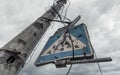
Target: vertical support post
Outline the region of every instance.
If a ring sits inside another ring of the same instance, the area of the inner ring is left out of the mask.
[[[0,71],[0,75],[17,75],[19,71],[22,69],[22,67],[24,66],[24,64],[30,55],[36,45],[44,33],[44,34],[47,29],[50,26],[50,23],[52,22],[46,19],[44,19],[44,18],[54,19],[56,16],[57,14],[56,12],[59,12],[60,8],[65,4],[66,4],[66,0],[58,0],[57,3],[53,5],[51,9],[48,10],[45,14],[43,14],[44,15],[37,19],[35,22],[25,29],[25,30],[15,37],[14,39],[12,39],[10,42],[7,43],[5,46],[0,49],[0,70],[2,70],[2,71]],[[54,10],[52,8],[54,8]],[[56,10],[56,12],[54,10]],[[44,17],[43,19],[42,17]]]

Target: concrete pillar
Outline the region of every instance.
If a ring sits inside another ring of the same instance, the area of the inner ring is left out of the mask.
[[[30,55],[36,45],[42,36],[50,25],[51,21],[50,21],[44,18],[54,19],[56,17],[57,11],[58,13],[60,9],[66,2],[66,0],[58,0],[57,3],[54,4],[51,9],[50,9],[44,14],[42,14],[44,15],[40,17],[32,24],[23,31],[9,42],[3,47],[0,50],[0,68],[1,72],[0,70],[0,75],[17,75],[18,73],[22,68],[27,59]]]

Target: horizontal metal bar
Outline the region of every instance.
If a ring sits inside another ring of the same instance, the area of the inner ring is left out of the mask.
[[[92,59],[79,60],[68,60],[67,59],[66,64],[82,64],[89,63],[93,63],[106,62],[112,61],[112,60],[109,56],[108,58],[104,58]]]
[[[77,60],[59,60],[54,63],[55,64],[57,68],[63,67],[67,65],[74,64],[81,64],[94,63],[107,62],[112,61],[112,58],[110,57],[106,57],[108,58],[103,58],[91,59]]]
[[[51,19],[43,17],[41,18],[46,19],[50,21],[58,22],[63,23],[70,24],[70,22],[58,20]]]

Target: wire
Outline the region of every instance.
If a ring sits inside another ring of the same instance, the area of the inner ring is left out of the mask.
[[[72,21],[66,17],[67,13],[67,11],[69,7],[71,4],[69,0],[68,0],[69,4],[66,9],[65,11],[65,15],[66,16],[62,16],[63,11],[65,7],[64,6],[60,9],[62,9],[61,12],[62,13],[57,12],[55,8],[54,7],[51,7],[54,12],[56,13],[60,20],[60,21],[64,21],[65,19],[69,21],[70,22]],[[54,0],[53,6],[55,5],[56,1],[57,0]],[[63,19],[61,18],[63,17]],[[56,16],[56,18],[57,18],[57,17]],[[64,25],[65,25],[65,24],[64,23]],[[53,26],[54,26],[54,25],[53,24]]]
[[[103,75],[102,69],[101,68],[99,62],[97,62],[98,67],[101,75]],[[97,55],[94,49],[93,50],[93,46],[92,49],[95,54],[95,58],[97,59]],[[88,35],[88,37],[89,37],[89,36]],[[91,42],[90,43],[91,45]]]
[[[101,69],[100,64],[98,62],[97,64],[101,75],[103,75],[102,69]],[[95,53],[95,57],[97,59],[97,56],[96,53]],[[95,51],[94,51],[95,52]]]
[[[64,16],[61,17],[63,17],[70,22],[72,22],[70,19]]]
[[[72,38],[69,31],[67,31],[69,35],[69,37],[71,41],[73,53],[73,60],[74,58],[74,46]],[[72,66],[72,63],[67,73],[65,74],[68,75],[71,70]]]
[[[99,63],[97,63],[99,68],[100,74],[103,75],[103,73]]]
[[[71,42],[72,46],[73,54],[73,60],[74,58],[74,46],[72,38],[69,31],[68,31]]]
[[[62,19],[65,20],[65,17],[66,19],[68,9],[71,4],[72,3],[68,0],[68,4],[69,3],[65,11],[65,15],[63,16],[66,16]]]
[[[53,10],[57,15],[61,21],[64,21],[65,19],[69,21],[70,22],[72,21],[66,17],[68,9],[71,4],[69,0],[68,1],[69,3],[65,11],[65,15],[63,16],[62,16],[64,8],[65,8],[63,4],[63,7],[61,9],[61,13],[57,12],[55,8],[51,7]],[[56,0],[54,0],[54,5],[56,2]],[[62,19],[62,17],[63,17],[63,18]]]
[[[58,13],[54,7],[51,7],[54,12],[56,13],[60,20],[62,20],[61,15],[60,16],[59,11]]]
[[[61,17],[62,17],[69,21],[70,23],[71,21],[71,20],[65,16],[62,15],[65,7],[64,5],[61,10],[61,14],[60,12]],[[64,21],[64,19],[61,20]],[[67,11],[66,10],[66,12],[67,12]]]
[[[71,64],[66,74],[67,75],[69,75],[70,72],[72,67],[72,64]]]
[[[69,32],[68,31],[69,35],[71,41],[73,53],[73,60],[74,58],[74,47],[72,38]],[[70,73],[72,66],[72,64],[71,64],[69,69],[67,73],[65,74],[68,75]]]

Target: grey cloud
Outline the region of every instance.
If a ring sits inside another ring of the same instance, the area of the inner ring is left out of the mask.
[[[96,7],[97,5],[97,10],[102,14],[104,14],[110,12],[111,12],[112,8],[117,5],[119,5],[120,1],[110,0],[103,0],[105,1],[101,0],[97,0],[94,5]]]
[[[119,56],[120,50],[120,45],[119,47],[120,37],[120,15],[119,17],[120,9],[120,0],[69,0],[71,1],[71,5],[68,11],[68,15],[67,16],[72,20],[79,15],[81,15],[82,18],[80,22],[79,23],[83,22],[87,25],[91,40],[91,41],[96,52],[99,58],[100,57],[105,57],[110,56],[113,58],[113,62],[103,63],[100,64],[102,68],[104,75],[118,75],[120,74],[119,69],[120,65],[118,64],[120,63],[119,59],[120,55]],[[1,2],[0,7],[0,12],[1,10],[0,17],[1,15],[0,22],[0,42],[1,42],[0,46],[2,46],[10,40],[28,26],[33,22],[47,10],[45,8],[51,5],[53,0],[49,2],[48,3],[48,0],[41,1],[43,0],[15,0],[11,1],[9,0],[5,0]],[[61,69],[56,69],[54,65],[48,65],[37,68],[33,64],[35,60],[39,54],[46,41],[46,39],[48,39],[49,34],[53,34],[53,32],[56,31],[50,28],[46,34],[45,39],[42,40],[38,48],[31,59],[31,61],[28,61],[28,63],[24,68],[19,74],[20,75],[65,75],[69,67]],[[97,65],[95,64],[86,64],[82,65],[73,65],[73,67],[70,73],[70,75],[89,75],[87,74],[94,75],[99,75],[99,71]],[[59,27],[61,25],[52,27],[55,29]],[[54,31],[52,32],[51,30],[52,30]]]

